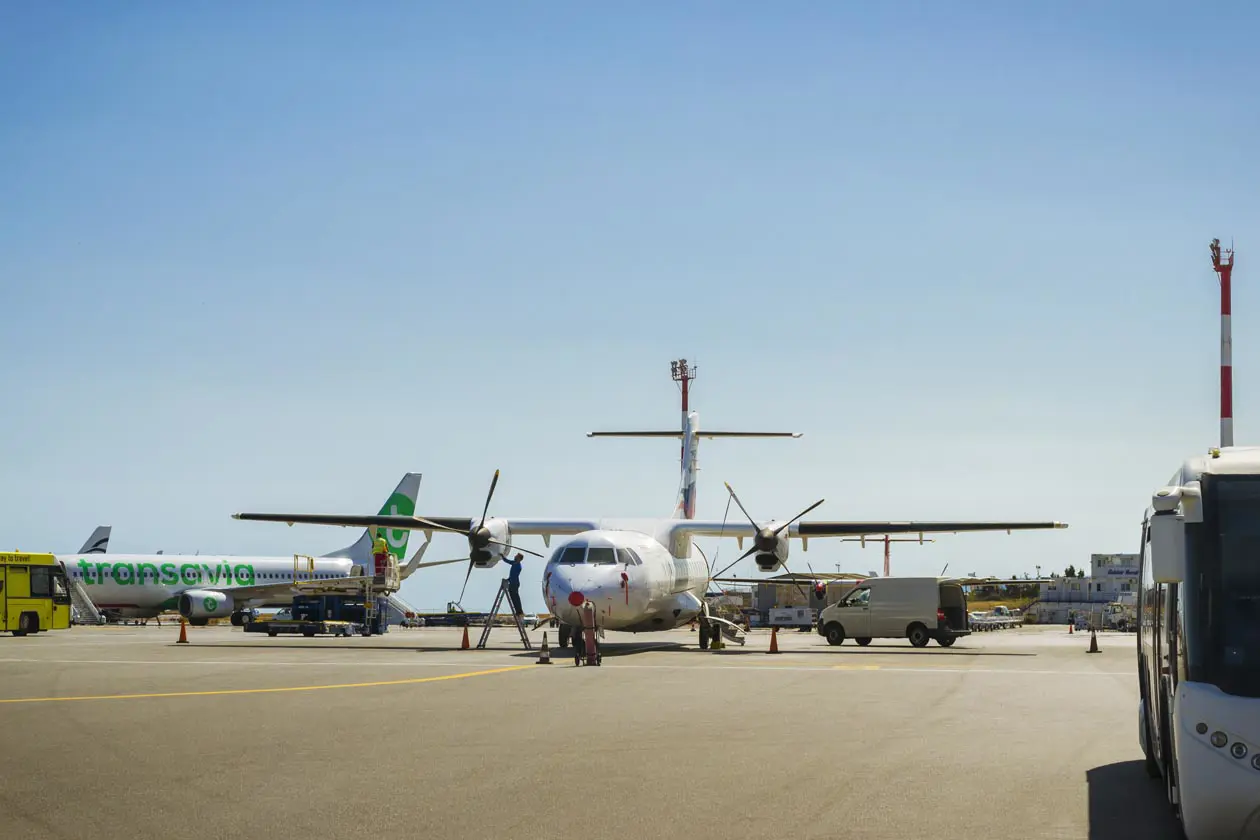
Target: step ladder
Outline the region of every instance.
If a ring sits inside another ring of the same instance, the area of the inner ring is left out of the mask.
[[[476,647],[478,649],[484,649],[502,603],[506,598],[522,643],[526,650],[532,650],[533,648],[524,625],[523,617],[517,614],[511,600],[508,596],[508,579],[503,579],[493,604],[487,616],[484,628]]]
[[[81,623],[102,624],[102,614],[91,600],[81,582],[67,572],[65,579],[70,596],[72,605]]]

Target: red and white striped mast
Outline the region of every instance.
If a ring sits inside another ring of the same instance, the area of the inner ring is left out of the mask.
[[[1220,447],[1233,447],[1232,378],[1231,290],[1231,277],[1234,259],[1234,253],[1232,247],[1222,253],[1219,239],[1213,239],[1210,246],[1213,267],[1219,278],[1221,293],[1221,358],[1220,381],[1221,394],[1220,423]]]

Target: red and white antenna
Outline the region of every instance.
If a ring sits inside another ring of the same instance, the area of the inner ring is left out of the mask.
[[[1231,277],[1234,259],[1233,247],[1222,252],[1219,239],[1213,239],[1210,246],[1214,271],[1218,274],[1221,292],[1221,336],[1220,340],[1221,358],[1220,381],[1221,394],[1220,423],[1220,447],[1233,447],[1232,376],[1231,292]]]

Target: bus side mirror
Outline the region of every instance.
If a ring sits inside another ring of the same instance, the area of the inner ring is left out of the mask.
[[[1179,583],[1185,579],[1185,531],[1183,522],[1172,512],[1152,516],[1149,524],[1150,534],[1150,559],[1154,581],[1158,583]]]

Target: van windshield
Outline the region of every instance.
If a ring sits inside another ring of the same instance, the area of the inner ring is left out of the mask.
[[[847,596],[840,602],[842,606],[866,606],[869,602],[871,589],[867,588],[863,588],[855,590]]]

